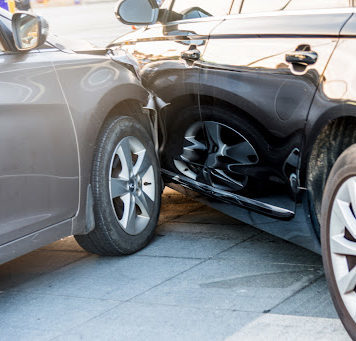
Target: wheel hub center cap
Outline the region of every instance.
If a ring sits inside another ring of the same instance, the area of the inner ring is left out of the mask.
[[[130,192],[135,192],[137,189],[137,184],[136,180],[132,179],[129,182],[128,187]]]

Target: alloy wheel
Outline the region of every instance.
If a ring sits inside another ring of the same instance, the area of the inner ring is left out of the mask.
[[[109,187],[112,206],[121,228],[127,233],[131,235],[136,235],[142,232],[147,226],[151,218],[155,197],[155,175],[149,155],[145,147],[136,137],[129,136],[122,139],[118,144],[113,154],[109,171]]]
[[[183,174],[195,180],[202,181],[217,188],[228,190],[240,190],[246,186],[248,180],[248,176],[239,173],[242,166],[247,166],[257,164],[259,159],[256,151],[249,141],[242,134],[222,123],[211,121],[205,121],[202,123],[195,123],[187,130],[184,137],[183,152],[180,156],[180,160],[174,160],[176,168]]]
[[[331,261],[336,283],[342,300],[352,319],[356,322],[356,291],[355,293],[356,282],[356,218],[355,214],[356,210],[356,176],[347,179],[340,187],[336,193],[332,208],[330,219],[330,233],[329,231]]]

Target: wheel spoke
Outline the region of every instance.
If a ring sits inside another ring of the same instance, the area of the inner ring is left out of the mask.
[[[356,213],[356,182],[354,179],[350,179],[347,183],[347,188],[350,199],[354,213]]]
[[[219,146],[223,145],[221,138],[221,128],[220,124],[213,122],[205,122],[207,137],[211,145],[215,145],[219,147]]]
[[[145,149],[137,153],[138,157],[138,158],[135,165],[133,169],[133,173],[135,176],[140,175],[141,179],[144,176],[151,165],[151,161],[150,160],[147,152]]]
[[[140,208],[142,212],[142,216],[143,215],[147,217],[150,217],[150,214],[153,206],[153,202],[149,196],[142,190],[141,190],[139,195],[136,198],[136,202],[137,204]]]
[[[218,167],[219,163],[218,157],[220,156],[219,154],[215,153],[210,153],[207,158],[205,164],[208,168],[210,168],[214,169]]]
[[[182,160],[186,162],[194,164],[203,165],[205,160],[206,156],[205,156],[207,148],[204,144],[199,141],[193,136],[185,136],[185,140],[186,140],[183,147],[183,153],[181,156]]]
[[[124,194],[128,193],[127,182],[128,181],[117,178],[111,178],[110,182],[111,192],[111,196],[113,199],[119,197],[123,196]]]
[[[354,290],[356,285],[356,267],[353,268],[353,269],[340,279],[338,283],[341,293],[346,294]]]
[[[348,203],[342,200],[338,199],[336,199],[334,205],[334,212],[339,219],[344,225],[355,239],[356,239],[356,220],[350,208]]]
[[[135,232],[136,210],[136,204],[134,196],[130,193],[128,193],[120,198],[122,200],[124,204],[123,215],[120,221],[121,224],[126,231],[126,232],[130,233]]]
[[[255,156],[257,161],[257,156],[252,146],[246,141],[227,147],[224,154],[229,157],[236,161],[240,164],[252,164],[256,163],[256,161],[252,162],[249,158],[249,156]]]
[[[185,139],[192,144],[188,145],[189,146],[184,146],[184,149],[193,151],[198,150],[205,150],[208,148],[203,143],[199,141],[193,136],[185,136]]]
[[[356,256],[356,243],[346,239],[343,235],[336,235],[331,238],[330,243],[331,252],[336,254],[345,255]]]
[[[132,157],[130,144],[128,138],[124,138],[121,142],[117,151],[117,153],[120,159],[122,168],[120,175],[120,177],[124,178],[128,180],[130,177],[132,172],[133,166],[132,161]]]

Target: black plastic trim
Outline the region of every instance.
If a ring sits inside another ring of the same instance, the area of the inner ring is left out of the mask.
[[[201,192],[207,195],[226,202],[233,203],[241,207],[258,212],[258,213],[273,217],[286,220],[292,219],[295,215],[295,213],[289,210],[268,204],[252,199],[244,197],[239,195],[215,188],[206,184],[203,184],[193,180],[185,176],[176,174],[165,169],[161,169],[161,172],[168,177],[173,181],[187,188],[192,189],[196,191]]]

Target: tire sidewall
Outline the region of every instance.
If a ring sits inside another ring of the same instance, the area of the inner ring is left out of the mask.
[[[154,151],[154,147],[152,141],[144,128],[133,118],[124,116],[113,119],[105,127],[104,132],[95,154],[91,183],[92,182],[94,202],[94,213],[96,218],[96,222],[105,232],[114,245],[121,245],[119,252],[128,253],[132,253],[142,248],[148,243],[152,236],[156,225],[160,209],[161,191],[159,164]],[[124,138],[131,136],[137,138],[144,146],[151,160],[155,178],[155,199],[149,223],[143,231],[137,235],[130,235],[123,230],[119,223],[112,206],[112,200],[110,195],[109,184],[111,160],[118,144]]]
[[[338,191],[345,181],[356,175],[356,162],[350,158],[350,153],[356,156],[356,150],[355,146],[351,146],[352,150],[346,150],[339,158],[333,167],[326,184],[323,196],[321,212],[321,240],[323,264],[328,286],[334,305],[345,328],[353,340],[356,340],[356,323],[350,315],[339,292],[333,268],[331,256],[330,243],[330,222],[333,204]]]

